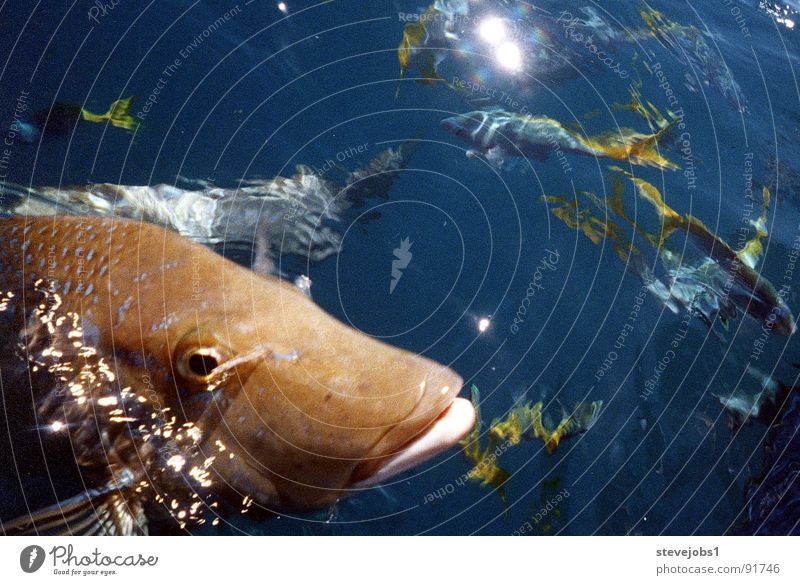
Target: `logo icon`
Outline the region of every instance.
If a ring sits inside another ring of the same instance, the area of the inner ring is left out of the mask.
[[[20,565],[23,571],[27,573],[33,573],[40,569],[45,560],[45,551],[41,546],[35,545],[30,545],[23,549],[20,555]]]
[[[389,290],[390,294],[392,294],[403,274],[403,270],[407,268],[413,256],[410,249],[413,244],[408,236],[400,241],[400,247],[393,249],[394,258],[392,262],[391,279]]]

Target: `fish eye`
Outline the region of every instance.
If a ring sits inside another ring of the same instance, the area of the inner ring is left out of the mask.
[[[179,375],[187,382],[199,384],[207,383],[211,378],[213,371],[227,360],[227,355],[221,348],[215,346],[211,347],[193,347],[182,353],[177,361],[177,370]]]

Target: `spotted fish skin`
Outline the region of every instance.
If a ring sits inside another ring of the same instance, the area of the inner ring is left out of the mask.
[[[218,496],[267,511],[312,509],[329,505],[423,433],[450,407],[461,387],[461,377],[440,364],[371,339],[325,313],[303,293],[276,278],[258,275],[162,227],[128,220],[79,217],[18,217],[0,220],[0,317],[6,346],[0,368],[18,373],[11,396],[32,411],[37,426],[11,438],[13,447],[59,433],[68,434],[80,478],[99,494],[122,494],[152,518],[153,508],[184,526],[190,518],[200,518]],[[14,478],[14,469],[3,468],[4,476]],[[118,517],[118,500],[108,518]],[[54,498],[63,499],[63,492],[54,489]],[[448,438],[449,447],[462,435]]]

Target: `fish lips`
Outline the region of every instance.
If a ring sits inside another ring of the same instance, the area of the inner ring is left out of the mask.
[[[463,125],[463,121],[461,117],[450,117],[443,119],[440,123],[441,127],[448,132],[465,140],[469,138],[467,128]]]
[[[476,412],[471,402],[463,398],[455,398],[430,425],[397,452],[377,461],[373,460],[357,467],[353,474],[354,481],[347,489],[358,490],[371,488],[440,454],[457,444],[475,426]],[[362,477],[368,473],[368,477]]]

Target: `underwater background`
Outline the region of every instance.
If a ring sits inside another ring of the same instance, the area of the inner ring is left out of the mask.
[[[397,53],[409,15],[424,13],[428,6],[411,1],[273,1],[117,2],[9,2],[0,7],[0,116],[6,129],[18,110],[35,110],[62,99],[101,113],[114,100],[133,94],[141,126],[134,134],[92,123],[60,140],[11,144],[2,164],[4,182],[28,185],[64,185],[103,182],[130,185],[176,184],[180,177],[233,188],[243,179],[292,175],[299,163],[329,177],[363,165],[384,149],[415,141],[389,192],[366,199],[336,226],[343,238],[338,253],[316,263],[291,253],[279,256],[278,269],[285,275],[309,274],[314,300],[338,319],[373,336],[449,365],[480,391],[481,418],[487,423],[524,401],[541,402],[555,421],[583,401],[603,401],[601,412],[589,431],[563,441],[552,455],[539,440],[526,440],[503,451],[497,462],[512,475],[504,486],[506,506],[492,488],[461,480],[471,466],[458,449],[322,513],[255,522],[243,515],[192,532],[232,534],[724,534],[746,529],[749,481],[761,474],[771,420],[737,421],[719,399],[735,392],[755,397],[770,379],[795,386],[798,338],[763,335],[762,323],[741,314],[726,327],[672,312],[642,290],[642,282],[605,239],[597,245],[553,217],[541,196],[589,190],[603,197],[611,192],[606,161],[573,155],[496,166],[465,154],[466,145],[440,127],[443,118],[490,106],[550,117],[592,135],[621,127],[648,128],[636,112],[613,106],[630,102],[631,82],[641,79],[641,95],[663,111],[681,108],[686,126],[666,153],[681,170],[638,169],[678,212],[698,216],[715,235],[733,245],[749,196],[768,186],[772,194],[764,254],[757,269],[777,286],[788,285],[786,301],[796,312],[800,274],[789,274],[793,246],[800,233],[800,150],[796,147],[800,100],[796,75],[800,34],[794,25],[797,4],[728,0],[651,2],[650,9],[699,32],[676,44],[647,27],[640,2],[469,2],[475,12],[501,14],[528,27],[519,40],[522,60],[540,58],[527,48],[540,13],[549,24],[537,40],[569,49],[569,62],[528,72],[508,71],[481,47],[468,47],[470,60],[449,54],[440,62],[438,81],[409,68],[402,77]],[[601,15],[617,31],[608,37],[593,33],[619,68],[600,63],[556,21],[563,11]],[[392,277],[392,263],[404,239],[411,256],[399,279]],[[651,212],[628,193],[630,212],[638,218]],[[798,517],[767,520],[795,532]],[[480,91],[457,91],[457,77]]]

